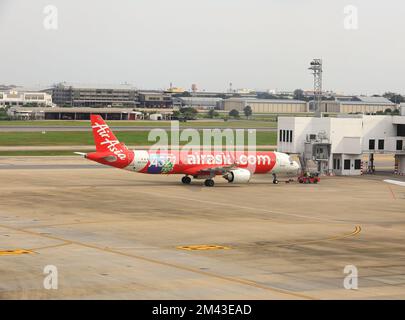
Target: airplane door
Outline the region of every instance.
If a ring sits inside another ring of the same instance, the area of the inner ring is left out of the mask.
[[[149,161],[149,155],[147,151],[135,151],[134,154],[133,170],[135,171],[139,171],[146,167]]]

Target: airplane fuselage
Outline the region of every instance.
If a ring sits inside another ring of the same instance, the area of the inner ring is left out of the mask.
[[[298,163],[292,160],[287,154],[276,152],[236,151],[210,151],[191,148],[187,151],[181,150],[153,149],[149,150],[129,150],[124,144],[120,143],[100,115],[91,115],[91,121],[96,148],[96,152],[84,154],[79,153],[88,159],[105,165],[134,172],[149,174],[183,174],[182,183],[189,184],[192,176],[195,179],[205,179],[205,186],[214,186],[214,176],[220,175],[229,182],[238,183],[248,183],[253,174],[259,174],[272,173],[274,177],[273,183],[277,183],[276,174],[297,174],[299,169]]]
[[[91,153],[87,154],[86,158],[103,164],[130,171],[148,174],[186,174],[194,176],[193,169],[224,167],[231,167],[248,170],[253,174],[264,174],[268,173],[281,174],[296,174],[300,166],[286,154],[277,152],[244,152],[240,151],[230,152],[222,152],[218,151],[214,152],[151,152],[147,150],[129,150],[124,157],[120,158],[114,155],[107,157],[102,153]]]

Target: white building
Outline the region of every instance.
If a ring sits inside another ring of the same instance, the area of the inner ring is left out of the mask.
[[[398,168],[399,173],[405,174],[405,105],[401,109],[401,116],[387,116],[365,115],[341,116],[336,118],[326,117],[321,118],[311,117],[278,117],[278,151],[299,155],[304,165],[314,160],[318,167],[318,171],[322,173],[333,173],[339,175],[360,175],[362,168],[362,158],[363,154],[369,154],[369,169],[373,169],[373,154],[394,154]]]
[[[8,106],[19,107],[17,106],[32,105],[45,106],[50,107],[54,106],[52,102],[52,97],[50,94],[43,92],[23,92],[11,90],[7,92],[0,92],[0,109]]]

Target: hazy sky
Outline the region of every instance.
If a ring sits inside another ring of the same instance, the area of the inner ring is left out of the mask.
[[[307,68],[312,58],[321,57],[324,61],[324,89],[354,93],[373,94],[391,90],[405,93],[405,2],[397,0],[328,0],[118,0],[114,1],[94,0],[46,0],[0,0],[0,83],[26,85],[46,85],[62,81],[97,84],[116,84],[128,82],[142,89],[167,88],[170,82],[177,86],[189,89],[192,83],[196,83],[200,89],[225,91],[231,81],[235,88],[272,89],[311,89],[313,80]],[[344,28],[344,8],[348,5],[355,5],[358,9],[358,30],[348,30]],[[46,5],[54,5],[58,10],[58,30],[45,30],[43,23],[46,16],[43,11]]]

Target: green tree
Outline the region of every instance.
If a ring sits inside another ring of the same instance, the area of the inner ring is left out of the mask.
[[[252,109],[248,104],[243,110],[245,115],[248,120],[249,118],[252,114]]]
[[[180,108],[181,117],[185,120],[192,120],[196,119],[198,111],[194,108],[190,107]]]
[[[7,113],[7,109],[5,108],[0,108],[0,120],[10,120],[10,119]]]
[[[261,92],[257,94],[257,98],[260,99],[276,99],[280,98],[276,96],[267,92]]]
[[[38,103],[36,102],[27,102],[29,103],[25,103],[23,106],[23,107],[27,107],[34,108],[38,107]]]
[[[218,112],[213,109],[210,109],[208,112],[208,117],[212,119],[218,116],[219,115]]]
[[[388,99],[392,102],[397,104],[405,102],[405,98],[401,95],[393,92],[387,92],[382,96]]]
[[[305,100],[304,97],[304,91],[301,89],[296,89],[294,92],[294,99],[297,100]]]
[[[233,109],[229,112],[229,116],[235,118],[239,118],[239,111],[235,109]]]

